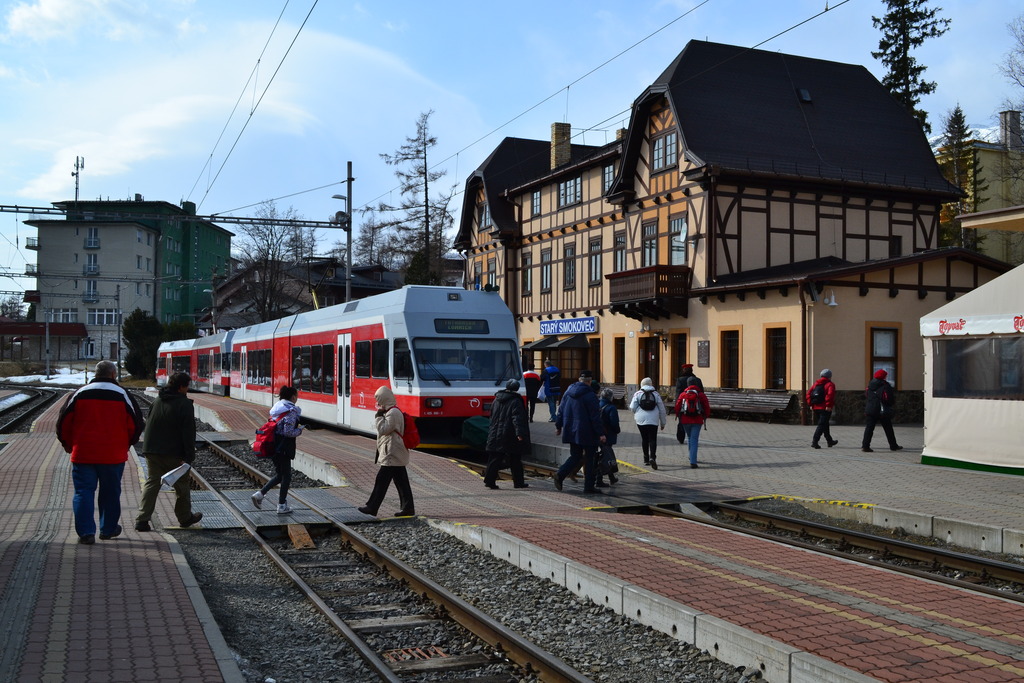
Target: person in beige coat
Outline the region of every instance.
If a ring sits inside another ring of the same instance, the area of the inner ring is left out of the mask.
[[[394,395],[390,388],[381,386],[375,393],[375,400],[378,409],[375,416],[375,424],[377,438],[375,462],[380,465],[370,497],[365,506],[357,508],[364,514],[376,516],[392,481],[399,495],[400,509],[394,516],[415,516],[414,503],[406,467],[409,462],[409,452],[404,444],[402,436],[405,427],[403,414],[397,407]]]

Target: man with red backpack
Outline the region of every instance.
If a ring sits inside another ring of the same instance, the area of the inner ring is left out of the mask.
[[[674,409],[681,428],[689,439],[689,460],[691,469],[698,468],[697,455],[700,431],[710,413],[710,404],[696,377],[691,377],[686,388],[678,395]]]
[[[870,445],[876,423],[881,423],[891,451],[901,451],[903,447],[897,444],[892,424],[892,418],[895,402],[895,394],[892,385],[887,382],[887,371],[883,369],[877,369],[872,379],[865,391],[866,402],[865,407],[866,421],[862,444],[862,452],[874,452]]]
[[[816,427],[812,440],[812,448],[820,449],[819,440],[823,434],[830,449],[839,442],[831,437],[829,426],[832,412],[834,408],[836,389],[834,384],[831,380],[832,371],[827,368],[821,371],[819,379],[806,393],[806,401],[816,418]]]

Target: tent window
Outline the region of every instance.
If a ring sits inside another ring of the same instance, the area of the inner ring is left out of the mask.
[[[1009,337],[977,338],[946,338],[933,340],[933,396],[943,398],[968,398],[977,399],[1024,400],[1024,337]]]

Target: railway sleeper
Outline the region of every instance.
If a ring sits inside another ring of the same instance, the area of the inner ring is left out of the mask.
[[[436,618],[422,615],[398,615],[400,616],[352,620],[347,620],[346,623],[354,630],[361,633],[376,633],[396,629],[423,626],[435,623],[441,620]]]
[[[479,668],[493,664],[494,660],[484,655],[477,654],[449,656],[443,655],[426,659],[410,659],[402,661],[387,661],[389,667],[397,674],[428,672],[458,671]],[[508,675],[491,679],[496,682],[508,681]],[[489,679],[481,678],[473,678],[474,683],[485,682]]]

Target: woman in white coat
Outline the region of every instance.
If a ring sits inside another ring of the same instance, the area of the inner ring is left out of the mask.
[[[375,461],[380,466],[371,495],[365,506],[358,508],[361,513],[376,516],[392,481],[394,481],[398,493],[401,508],[394,516],[415,516],[413,496],[406,468],[410,458],[408,449],[405,447],[402,436],[405,426],[403,413],[397,408],[395,396],[389,388],[381,386],[375,393],[375,398],[378,409],[375,415],[375,425],[378,436]]]
[[[649,465],[652,469],[657,470],[656,454],[658,433],[659,429],[664,430],[667,422],[667,411],[663,401],[650,378],[643,378],[640,389],[634,395],[629,405],[629,409],[633,412],[635,421],[641,434],[644,459],[644,464]]]

